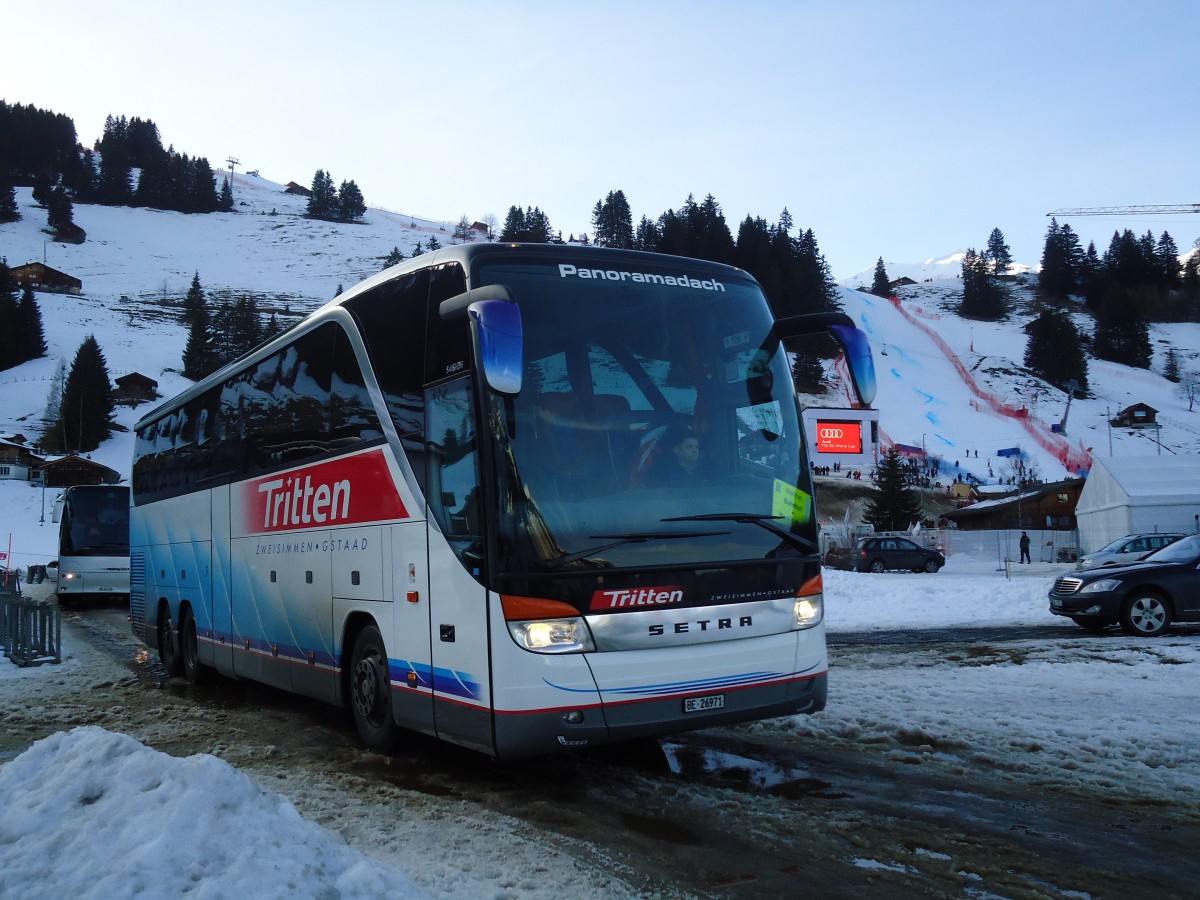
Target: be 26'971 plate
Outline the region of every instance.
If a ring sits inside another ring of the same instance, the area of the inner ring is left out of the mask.
[[[683,700],[683,713],[689,713],[716,710],[724,707],[724,694],[709,695],[694,697],[688,697]]]

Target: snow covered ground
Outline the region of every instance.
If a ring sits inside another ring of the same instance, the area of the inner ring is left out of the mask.
[[[1200,664],[1200,633],[1193,627],[1159,639],[1091,636],[1048,615],[1044,592],[1063,564],[1037,563],[998,572],[994,561],[959,556],[937,575],[827,573],[827,622],[832,634],[829,706],[826,712],[747,725],[751,732],[791,733],[819,744],[852,742],[890,746],[889,754],[917,762],[932,755],[968,772],[983,764],[1019,782],[1146,802],[1200,803],[1200,708],[1194,698]],[[531,897],[621,895],[595,873],[554,867],[552,850],[514,838],[502,826],[447,817],[430,823],[428,839],[384,848],[355,845],[299,816],[291,802],[212,755],[176,758],[93,725],[58,733],[0,765],[0,896],[62,897],[256,896],[366,897],[458,896]],[[851,653],[836,641],[837,632],[921,627],[1060,624],[1061,639],[937,647],[937,653],[879,646],[868,653]],[[35,702],[47,680],[68,678],[103,662],[67,630],[63,665],[20,669],[0,659],[0,696],[27,695]],[[339,801],[305,798],[309,808]]]

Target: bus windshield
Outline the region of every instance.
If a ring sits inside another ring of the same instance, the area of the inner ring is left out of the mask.
[[[127,556],[129,552],[129,491],[127,487],[76,487],[69,491],[63,510],[60,534],[60,556]]]
[[[500,570],[511,572],[707,564],[811,554],[816,548],[816,527],[800,422],[785,352],[772,337],[772,316],[758,284],[732,270],[624,256],[615,270],[587,269],[558,259],[482,264],[474,284],[504,284],[521,307],[525,339],[524,387],[512,401],[491,397],[488,417],[501,507],[496,545]]]

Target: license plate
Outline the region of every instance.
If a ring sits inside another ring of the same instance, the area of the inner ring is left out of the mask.
[[[112,592],[114,589],[111,587],[106,587],[102,586],[95,589],[99,592]]]
[[[721,694],[696,697],[691,697],[683,699],[683,713],[690,713],[720,709],[724,707],[724,695]]]

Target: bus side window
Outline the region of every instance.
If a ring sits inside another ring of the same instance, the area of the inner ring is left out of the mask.
[[[456,554],[468,569],[478,576],[482,558],[481,513],[478,456],[469,378],[465,378],[431,389],[427,394],[428,472],[426,480],[430,511]]]
[[[425,461],[424,365],[429,282],[429,270],[422,269],[393,279],[346,302],[346,309],[353,315],[368,353],[370,364],[414,475],[423,491],[426,466]]]
[[[463,268],[455,263],[433,269],[429,295],[428,334],[425,382],[436,383],[446,378],[461,375],[472,368],[469,325],[467,317],[459,317],[448,321],[441,318],[439,309],[441,302],[462,293],[467,289]]]

